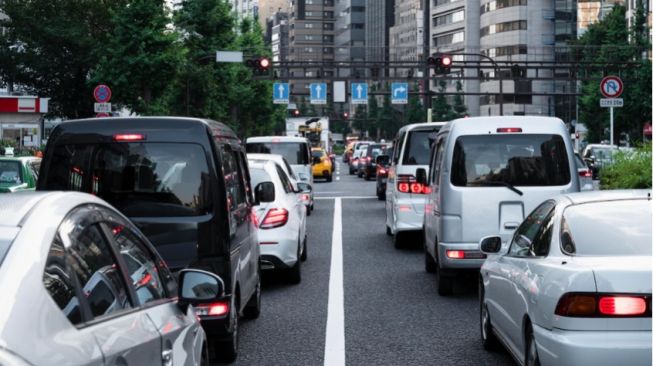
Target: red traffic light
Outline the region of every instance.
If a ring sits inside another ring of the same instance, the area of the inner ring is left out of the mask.
[[[300,115],[300,111],[297,109],[296,108],[293,112],[293,113],[295,116],[299,116]]]
[[[343,115],[343,116],[346,120],[349,116],[349,113],[348,112],[344,112]]]
[[[450,56],[444,56],[441,58],[441,62],[442,66],[450,66],[452,64],[452,60]]]
[[[269,67],[270,65],[270,60],[266,58],[261,58],[258,63],[260,68],[264,68],[264,69]]]

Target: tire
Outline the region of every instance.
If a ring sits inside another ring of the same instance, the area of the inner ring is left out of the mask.
[[[403,242],[405,235],[400,232],[398,232],[394,234],[393,239],[393,243],[395,248],[398,249],[402,249],[406,246],[405,245]]]
[[[333,179],[331,174],[327,174],[326,177],[326,181],[328,182],[332,182],[332,178]]]
[[[539,366],[541,365],[533,332],[532,325],[528,324],[526,331],[526,339],[525,366]]]
[[[294,266],[289,269],[287,273],[288,282],[292,284],[297,284],[301,283],[301,263],[300,248],[298,244],[297,256],[297,260]]]
[[[310,206],[308,206],[307,209],[306,214],[307,212],[307,216],[310,216],[312,211],[312,210]]]
[[[206,343],[202,346],[202,347],[200,363],[201,366],[210,366],[210,360],[209,356],[208,347]]]
[[[436,273],[437,269],[437,264],[433,258],[428,251],[424,247],[425,261],[425,271],[428,273],[432,273],[430,274]]]
[[[443,276],[442,269],[436,258],[436,279],[437,291],[440,296],[450,296],[453,292],[453,283],[454,279],[451,277]],[[436,243],[436,256],[437,254],[437,241]]]
[[[236,360],[238,353],[238,335],[239,337],[238,324],[239,319],[238,312],[238,305],[235,295],[232,299],[230,317],[232,317],[233,327],[233,332],[228,337],[228,338],[213,342],[215,351],[214,358],[223,363],[231,363]]]
[[[357,177],[360,178],[364,177],[363,176],[363,174],[361,170],[359,169],[357,173]]]
[[[391,236],[392,236],[392,233],[390,227],[386,225],[386,235]]]
[[[499,346],[499,342],[494,333],[492,329],[491,321],[489,313],[486,305],[484,299],[484,289],[482,281],[479,281],[480,316],[480,327],[481,341],[483,346],[485,350],[489,351],[493,351],[497,350]]]
[[[354,171],[350,165],[349,170],[349,175],[353,175],[354,173]]]
[[[367,181],[371,181],[371,176],[369,174],[365,174],[364,179]]]
[[[307,259],[307,237],[305,237],[304,242],[304,249],[301,255],[301,261],[306,261]]]
[[[261,276],[260,263],[259,265],[258,274],[258,278],[255,291],[249,300],[244,309],[243,314],[245,318],[251,319],[255,319],[259,317],[261,309]]]

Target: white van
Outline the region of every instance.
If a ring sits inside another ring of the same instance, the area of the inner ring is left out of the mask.
[[[313,178],[311,160],[311,149],[309,141],[305,138],[301,137],[273,136],[267,136],[263,137],[251,137],[246,140],[246,153],[277,154],[283,156],[291,166],[292,169],[299,182],[304,182],[313,186]],[[310,209],[312,210],[314,206],[314,198],[312,190],[310,196]]]
[[[580,190],[573,149],[569,133],[561,119],[551,117],[502,116],[498,117],[479,117],[454,120],[440,130],[434,142],[429,164],[430,169],[420,169],[417,173],[417,182],[426,185],[428,190],[424,221],[425,267],[427,272],[436,273],[438,292],[441,296],[451,294],[455,276],[465,270],[478,271],[486,257],[479,249],[479,240],[486,236],[500,234],[504,243],[508,242],[525,216],[542,202],[556,195]]]
[[[446,124],[443,122],[408,124],[399,130],[393,142],[394,149],[386,187],[386,233],[393,236],[393,241],[396,248],[402,248],[405,234],[412,232],[418,232],[422,231],[425,197],[424,187],[417,184],[415,175],[418,168],[428,169],[431,139],[435,137],[436,132]]]

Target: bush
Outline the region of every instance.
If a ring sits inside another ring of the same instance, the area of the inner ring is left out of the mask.
[[[602,168],[600,174],[600,189],[643,189],[652,187],[652,146],[650,142],[639,147],[633,152],[620,151],[615,154],[613,163],[608,166]]]
[[[345,147],[341,145],[334,145],[333,148],[333,152],[337,155],[342,155],[344,153],[345,149]]]

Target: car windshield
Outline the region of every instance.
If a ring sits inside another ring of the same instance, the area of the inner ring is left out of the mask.
[[[21,174],[21,166],[20,162],[16,161],[0,161],[0,184],[5,185],[10,184],[10,185],[22,183]]]
[[[176,143],[149,143],[136,142],[90,145],[57,145],[54,150],[49,172],[43,184],[50,190],[74,190],[91,193],[104,199],[128,216],[140,217],[167,216],[194,216],[203,214],[209,203],[203,201],[209,191],[210,181],[205,151],[201,145]]]
[[[312,151],[312,157],[315,158],[319,158],[323,156],[324,156],[324,152],[320,150],[314,151],[316,150]]]
[[[380,145],[373,145],[370,147],[371,151],[371,155],[372,159],[374,159],[379,155],[384,154],[388,146],[379,144]]]
[[[429,163],[430,153],[430,149],[432,141],[429,139],[429,135],[438,130],[432,129],[425,130],[419,129],[421,130],[413,130],[408,133],[407,141],[403,157],[402,165],[426,165]]]
[[[653,213],[651,203],[647,200],[626,200],[624,201],[607,201],[582,204],[571,206],[564,211],[561,232],[561,247],[565,253],[582,256],[652,256],[652,223]]]
[[[306,143],[296,142],[267,142],[261,143],[255,142],[257,143],[247,143],[246,147],[247,153],[255,153],[278,154],[284,157],[291,165],[305,165],[309,164],[308,157],[308,149]]]
[[[455,143],[451,171],[451,182],[456,186],[482,186],[498,183],[516,186],[556,186],[568,184],[571,178],[569,169],[569,162],[565,143],[561,136],[545,134],[490,134],[486,135],[468,135],[458,137]]]
[[[271,182],[272,180],[271,176],[263,169],[262,168],[250,167],[251,182],[251,186],[254,187],[263,182]]]

